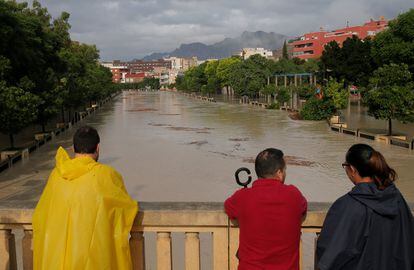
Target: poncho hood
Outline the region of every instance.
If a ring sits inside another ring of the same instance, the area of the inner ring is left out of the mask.
[[[56,168],[58,173],[64,180],[68,180],[70,181],[76,179],[89,172],[92,168],[98,164],[95,160],[90,157],[79,157],[71,159],[69,155],[65,149],[60,146],[55,157],[56,163]]]

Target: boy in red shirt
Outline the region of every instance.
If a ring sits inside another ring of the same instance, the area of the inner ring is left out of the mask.
[[[237,191],[225,201],[225,210],[230,219],[237,219],[239,224],[240,232],[238,256],[239,260],[238,270],[299,270],[299,247],[301,232],[301,224],[307,209],[307,201],[295,186],[284,184],[286,173],[286,164],[281,150],[269,148],[258,154],[255,161],[255,170],[259,180],[254,181],[251,188],[244,188]]]

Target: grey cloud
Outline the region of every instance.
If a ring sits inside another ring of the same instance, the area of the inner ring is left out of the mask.
[[[389,19],[393,18],[401,12],[409,9],[412,5],[410,0],[312,0],[279,0],[273,1],[263,0],[125,0],[40,0],[42,5],[46,6],[53,16],[57,16],[63,11],[70,12],[71,34],[73,39],[83,42],[96,44],[101,52],[101,58],[105,60],[116,59],[129,59],[142,57],[153,52],[161,52],[173,50],[182,43],[197,42],[202,42],[210,44],[221,40],[225,37],[236,37],[246,30],[251,31],[263,30],[294,36],[310,31],[316,31],[321,27],[332,29],[345,26],[347,21],[352,25],[363,23],[371,18],[377,18],[382,15]]]

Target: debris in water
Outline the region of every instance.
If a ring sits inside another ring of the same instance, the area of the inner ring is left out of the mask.
[[[242,147],[241,143],[236,143],[233,148],[232,152],[235,151],[245,151],[245,148]]]
[[[299,166],[311,167],[315,165],[317,163],[312,161],[306,160],[302,158],[294,156],[287,156],[289,155],[285,156],[284,157],[288,165]],[[248,158],[243,158],[243,162],[249,163],[253,163],[255,162],[255,158],[250,157]]]
[[[237,156],[227,153],[215,151],[208,151],[215,154],[223,155],[221,156],[236,158]]]
[[[289,112],[288,114],[289,118],[291,118],[293,120],[303,120],[299,112]]]
[[[255,158],[248,157],[250,158],[243,158],[243,162],[248,163],[255,163]]]
[[[208,143],[206,140],[202,140],[204,141],[193,141],[189,143],[186,144],[188,145],[195,145],[200,147],[201,146]]]
[[[174,126],[166,124],[148,123],[148,125],[161,127],[165,127],[172,130],[177,131],[186,131],[199,133],[204,134],[210,134],[210,130],[213,130],[213,128],[204,127],[202,128],[183,127],[178,126]]]
[[[172,126],[168,127],[168,128],[175,131],[186,131],[203,132],[209,132],[207,131],[212,130],[212,128],[206,128],[208,127],[200,128],[183,127],[173,126]]]
[[[238,142],[249,141],[249,138],[245,137],[247,138],[229,138],[229,141]]]
[[[168,127],[172,125],[167,124],[153,123],[149,123],[147,124],[151,126],[162,127]]]
[[[148,112],[157,111],[156,109],[150,108],[144,108],[140,109],[134,109],[126,110],[129,112]]]

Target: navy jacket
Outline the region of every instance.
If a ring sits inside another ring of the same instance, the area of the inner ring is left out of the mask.
[[[403,197],[394,184],[382,191],[377,189],[375,183],[359,183],[349,193],[336,200],[329,210],[317,243],[317,250],[318,266],[320,270],[414,270],[414,220],[411,212]]]

